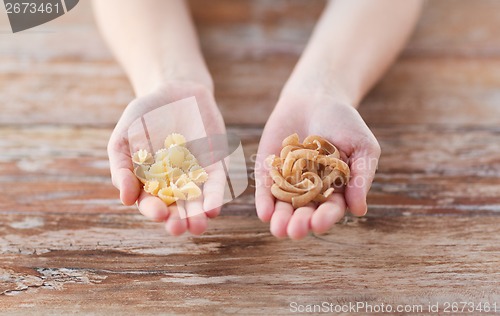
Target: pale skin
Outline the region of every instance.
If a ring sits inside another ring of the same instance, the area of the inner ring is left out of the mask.
[[[417,21],[423,0],[336,0],[327,5],[299,61],[283,89],[276,106],[266,124],[259,146],[255,169],[256,191],[255,199],[257,214],[262,221],[270,223],[271,233],[277,237],[303,238],[311,232],[324,233],[343,217],[347,208],[356,216],[364,216],[367,211],[366,198],[374,176],[380,155],[380,145],[357,111],[358,103],[390,65],[399,53]],[[204,185],[203,200],[181,206],[167,207],[161,200],[145,193],[133,173],[128,145],[125,137],[128,124],[155,106],[187,97],[196,96],[207,128],[215,132],[225,132],[224,123],[213,96],[213,82],[202,55],[187,5],[181,0],[113,0],[93,1],[97,21],[104,37],[129,77],[137,98],[128,105],[111,136],[108,147],[113,184],[120,190],[120,198],[125,205],[137,204],[142,214],[157,221],[164,221],[168,232],[173,235],[179,235],[187,231],[199,235],[206,230],[208,218],[216,216],[220,211],[213,193],[217,191],[215,184]],[[290,204],[276,200],[269,189],[272,183],[263,161],[269,154],[278,154],[284,137],[297,132],[302,139],[308,135],[319,135],[329,140],[341,150],[350,164],[352,178],[344,192],[335,194],[326,202],[320,205],[308,205],[294,210]],[[202,208],[205,213],[185,219],[178,218],[178,207]]]

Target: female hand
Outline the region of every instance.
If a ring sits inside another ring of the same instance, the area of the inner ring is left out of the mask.
[[[226,133],[224,122],[215,102],[211,88],[198,84],[183,81],[164,84],[153,92],[132,101],[124,111],[111,136],[108,145],[108,151],[112,180],[114,185],[120,192],[120,198],[123,204],[131,205],[137,202],[140,212],[148,218],[158,221],[165,221],[167,231],[173,235],[179,235],[188,230],[194,234],[200,234],[204,232],[207,226],[207,217],[216,217],[220,211],[221,199],[221,191],[224,192],[225,176],[222,170],[212,169],[207,169],[209,177],[203,188],[203,197],[193,201],[179,202],[168,207],[162,200],[147,193],[142,189],[142,185],[133,173],[133,164],[131,158],[131,149],[129,141],[129,129],[132,124],[149,112],[176,101],[195,96],[198,105],[199,113],[194,113],[192,108],[182,108],[170,117],[156,118],[166,122],[161,132],[165,135],[174,132],[185,134],[182,132],[192,133],[194,129],[199,129],[200,136]],[[193,118],[200,115],[204,126],[193,126]],[[182,214],[197,214],[183,218]]]
[[[284,237],[288,236],[293,239],[302,239],[311,231],[318,234],[326,232],[338,221],[343,217],[347,206],[354,215],[361,216],[367,213],[366,197],[375,173],[380,155],[380,147],[376,139],[359,114],[352,106],[340,102],[330,96],[322,95],[309,96],[305,95],[295,95],[291,96],[282,96],[267,123],[260,141],[255,169],[256,191],[255,199],[258,217],[265,222],[270,222],[271,233],[277,237]],[[264,161],[266,157],[272,154],[278,155],[281,148],[282,140],[293,133],[297,133],[301,140],[310,135],[319,135],[333,143],[346,157],[351,170],[351,179],[344,193],[334,193],[328,201],[317,206],[310,204],[294,210],[291,204],[277,200],[273,196],[270,189],[273,182],[268,173],[268,169]]]

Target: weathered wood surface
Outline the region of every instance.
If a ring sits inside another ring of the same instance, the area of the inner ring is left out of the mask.
[[[498,123],[500,109],[495,106],[500,78],[497,73],[500,50],[500,21],[495,14],[500,8],[500,3],[496,1],[456,2],[452,0],[429,2],[416,32],[399,62],[394,65],[380,85],[365,101],[362,107],[368,122],[380,124],[437,123]],[[107,50],[94,25],[88,3],[81,3],[77,9],[52,22],[33,31],[13,36],[2,33],[0,73],[2,114],[0,124],[65,124],[89,126],[113,126],[132,95],[129,85],[121,70]],[[206,7],[203,0],[196,0],[192,5],[206,57],[215,79],[217,99],[229,124],[263,124],[271,110],[282,86],[298,57],[323,6],[323,1],[295,1],[277,0],[270,3],[266,1],[223,0]],[[7,18],[2,15],[0,19],[0,30],[8,31]],[[399,120],[406,115],[411,122]]]
[[[500,70],[500,26],[498,1],[429,1],[421,21],[401,58],[368,96],[360,109],[382,145],[383,155],[369,199],[369,215],[360,219],[348,217],[325,236],[312,236],[300,242],[275,239],[255,216],[253,189],[224,208],[222,216],[210,222],[209,230],[203,236],[168,237],[160,224],[144,220],[133,207],[122,207],[110,182],[105,146],[113,125],[132,96],[128,82],[96,33],[88,3],[84,2],[68,14],[34,31],[16,35],[0,34],[0,79],[2,112],[0,122],[0,313],[18,314],[117,313],[126,314],[193,313],[288,314],[290,301],[306,304],[365,301],[375,304],[422,304],[457,301],[496,302],[500,306],[500,247],[497,242],[500,223]],[[232,130],[242,137],[248,158],[255,154],[262,127],[323,6],[323,1],[210,1],[190,1],[207,59],[215,79],[217,99]],[[8,31],[6,18],[0,14],[0,30]]]

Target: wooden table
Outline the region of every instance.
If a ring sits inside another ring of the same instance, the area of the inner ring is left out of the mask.
[[[82,313],[107,314],[209,313],[272,314],[290,313],[290,303],[305,304],[366,302],[372,304],[421,304],[426,312],[429,303],[439,303],[441,312],[447,302],[496,302],[500,311],[500,110],[500,1],[429,1],[415,33],[401,57],[363,103],[360,110],[382,145],[383,152],[378,173],[369,196],[369,214],[363,218],[348,216],[325,236],[311,236],[300,242],[274,239],[255,215],[253,189],[223,209],[223,215],[210,222],[209,230],[202,236],[168,237],[161,224],[146,220],[132,207],[122,207],[110,182],[105,146],[111,131],[125,105],[133,98],[130,85],[102,42],[93,23],[89,4],[85,0],[63,17],[31,31],[10,35],[6,18],[2,14],[0,26],[0,215],[0,312],[15,314]],[[248,157],[255,153],[262,127],[284,83],[300,53],[324,4],[320,1],[210,1],[196,0],[191,3],[205,53],[216,83],[216,96],[230,129],[242,137]]]

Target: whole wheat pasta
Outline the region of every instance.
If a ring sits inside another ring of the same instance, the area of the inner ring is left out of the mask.
[[[270,169],[269,173],[274,183],[271,188],[272,194],[279,200],[291,203],[295,209],[312,202],[324,203],[336,188],[347,185],[350,177],[350,170],[348,165],[340,159],[340,152],[335,146],[325,139],[319,136],[313,135],[306,137],[301,144],[298,134],[292,134],[284,139],[282,143],[282,148],[279,157],[272,155],[266,158],[266,162]]]

